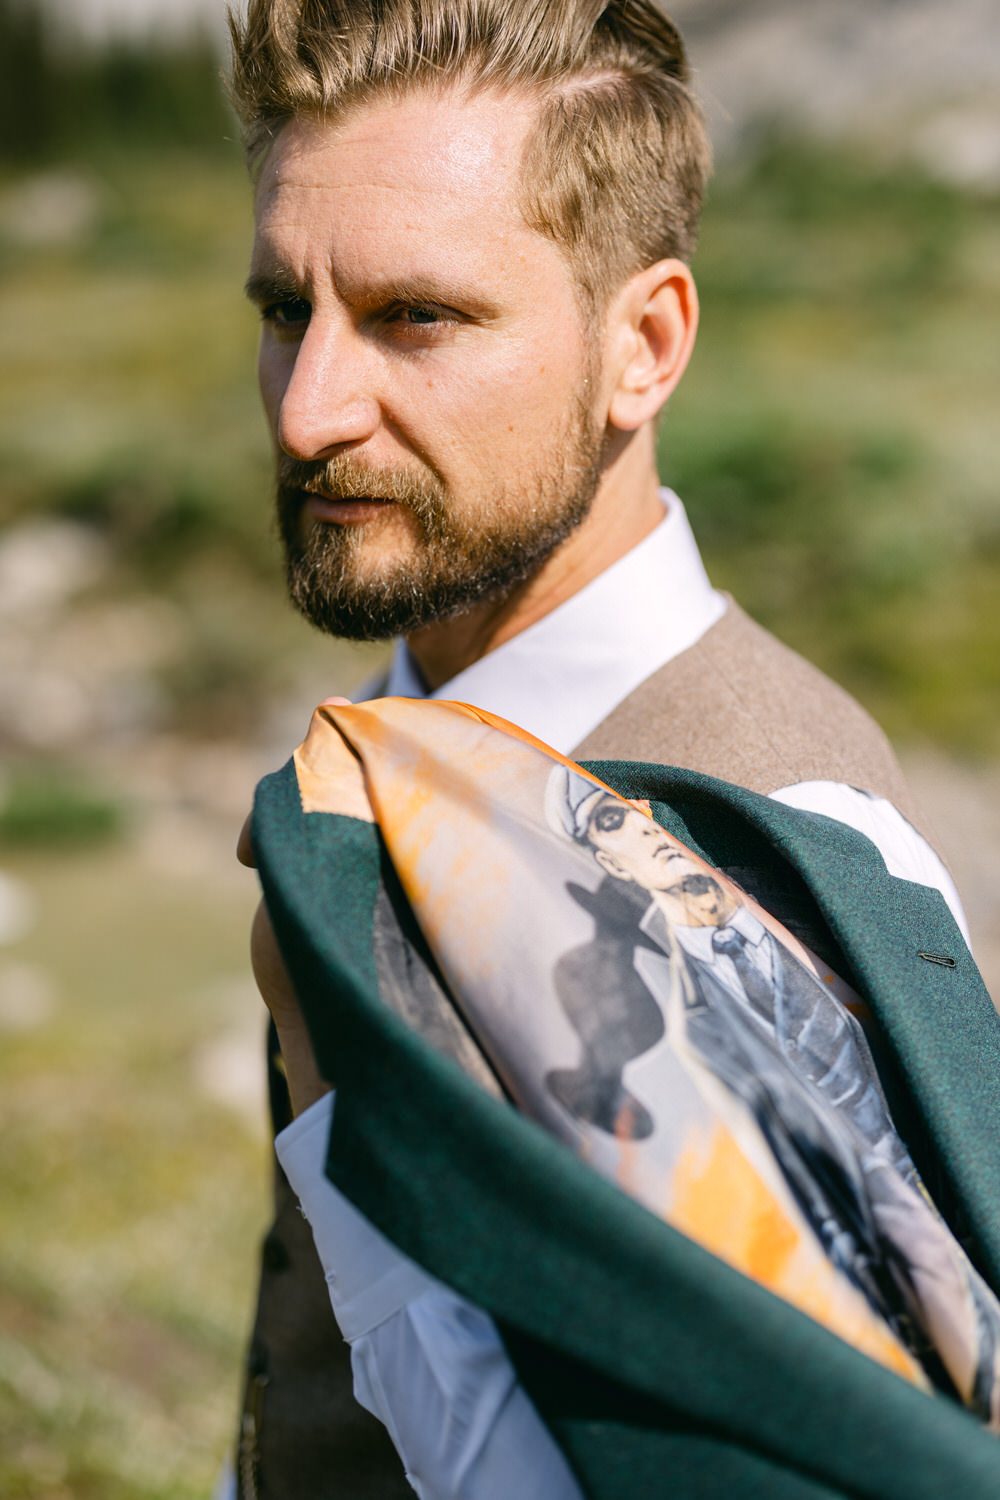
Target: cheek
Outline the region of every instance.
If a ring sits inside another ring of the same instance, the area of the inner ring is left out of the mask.
[[[494,358],[475,358],[464,362],[462,368],[430,376],[427,385],[428,398],[434,408],[442,412],[447,407],[467,435],[476,432],[494,438],[534,421],[537,404],[533,394],[530,368],[519,358]]]
[[[552,437],[552,420],[541,419],[517,373],[478,361],[470,367],[434,370],[385,406],[385,416],[415,450],[444,475],[458,497],[470,487],[486,486],[491,492],[534,463],[539,452],[547,449]]]
[[[578,355],[575,339],[567,334],[560,349],[555,327],[551,337],[505,339],[501,347],[482,352],[474,351],[453,370],[429,372],[425,383],[429,406],[442,413],[446,409],[461,423],[464,436],[489,444],[494,450],[510,445],[532,444],[533,435],[548,441],[564,427],[571,402],[579,390],[583,371],[582,355]]]
[[[658,872],[657,863],[646,848],[642,845],[636,846],[633,842],[625,840],[617,852],[617,858],[633,877],[641,877],[645,880],[656,876]]]

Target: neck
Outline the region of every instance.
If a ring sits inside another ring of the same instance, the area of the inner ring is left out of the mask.
[[[532,577],[502,598],[489,600],[454,619],[428,625],[407,638],[407,644],[431,692],[553,611],[638,545],[664,519],[655,461],[655,435],[652,425],[633,435],[605,469],[598,492],[587,518]]]

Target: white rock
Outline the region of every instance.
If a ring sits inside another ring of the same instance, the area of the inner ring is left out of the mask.
[[[18,941],[31,931],[37,921],[37,905],[34,895],[25,884],[0,870],[0,944],[10,944]]]
[[[79,743],[93,726],[95,703],[82,684],[63,673],[43,669],[35,674],[26,673],[9,681],[3,696],[7,733],[13,733],[22,744],[37,749],[54,749]]]
[[[266,1080],[262,1024],[259,1001],[240,1023],[202,1045],[192,1057],[192,1069],[195,1085],[204,1096],[232,1110],[255,1132],[263,1131],[267,1117]]]
[[[0,198],[0,234],[26,248],[77,244],[88,236],[95,226],[99,214],[101,195],[95,184],[79,173],[64,170],[41,173],[16,181]]]
[[[11,1032],[28,1032],[36,1029],[49,1020],[56,1008],[54,986],[49,975],[38,965],[26,963],[8,963],[0,967],[0,1030]]]
[[[1000,104],[995,111],[967,109],[946,111],[933,118],[916,133],[913,145],[914,155],[937,177],[956,186],[986,192],[1000,189]]]
[[[73,596],[99,579],[108,564],[107,547],[91,527],[65,520],[49,519],[20,523],[0,535],[0,621],[24,621],[35,616],[50,614]]]

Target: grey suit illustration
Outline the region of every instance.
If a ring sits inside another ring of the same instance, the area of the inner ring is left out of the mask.
[[[646,814],[570,770],[554,773],[547,807],[549,824],[590,847],[607,878],[594,894],[569,886],[570,895],[595,917],[594,939],[560,959],[555,976],[559,998],[583,1049],[576,1068],[553,1070],[547,1080],[551,1093],[580,1118],[618,1136],[643,1141],[656,1130],[656,1103],[634,1097],[624,1079],[625,1067],[658,1043],[680,1014],[686,1045],[749,1111],[803,1215],[834,1265],[851,1280],[942,1389],[955,1391],[990,1420],[1000,1364],[1000,1307],[968,1261],[929,1199],[890,1114],[867,1039],[858,1020],[758,918],[731,885],[715,875]],[[964,1361],[945,1356],[959,1312],[968,1329],[970,1354]]]

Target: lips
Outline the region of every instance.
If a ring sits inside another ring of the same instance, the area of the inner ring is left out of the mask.
[[[304,491],[302,495],[303,511],[313,519],[324,523],[345,524],[365,520],[392,505],[393,501],[383,497],[361,495],[335,498],[324,494]]]

